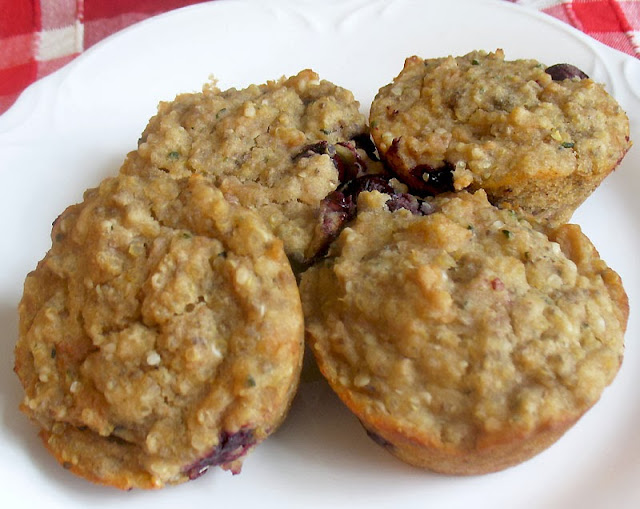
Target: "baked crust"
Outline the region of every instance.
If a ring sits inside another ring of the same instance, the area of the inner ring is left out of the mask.
[[[505,61],[503,50],[492,53],[477,51],[458,57],[423,59],[416,56],[407,59],[401,72],[392,83],[381,88],[371,106],[370,119],[372,136],[381,154],[393,170],[416,192],[434,192],[431,179],[436,171],[445,169],[450,175],[450,185],[444,191],[484,189],[492,203],[503,208],[520,208],[554,227],[568,221],[575,210],[618,165],[630,147],[628,117],[602,86],[571,66],[560,65],[574,70],[572,77],[552,70],[534,59]]]
[[[324,80],[311,70],[304,70],[294,76],[240,89],[221,90],[212,83],[205,86],[202,92],[180,94],[173,101],[160,103],[157,114],[151,118],[140,139],[137,150],[130,154],[121,171],[130,174],[143,174],[149,171],[163,171],[174,177],[181,178],[195,173],[209,176],[222,191],[258,213],[284,243],[286,253],[296,263],[303,262],[315,228],[321,200],[339,186],[341,177],[334,155],[340,144],[347,144],[355,150],[353,138],[366,132],[366,120],[351,92]]]
[[[44,444],[64,467],[90,480],[120,488],[156,488],[193,479],[215,464],[238,473],[245,454],[272,433],[284,418],[297,386],[303,353],[303,319],[296,282],[281,243],[255,213],[229,201],[203,176],[175,179],[159,174],[146,177],[122,176],[107,179],[97,188],[86,191],[84,201],[65,210],[53,225],[51,250],[27,277],[20,306],[19,338],[15,350],[15,369],[27,393],[20,408],[41,427]]]
[[[619,278],[599,257],[592,245],[576,225],[564,225],[548,234],[518,214],[491,206],[482,190],[472,195],[464,191],[428,199],[429,214],[417,215],[405,210],[388,211],[388,194],[362,192],[358,201],[358,216],[333,245],[326,260],[302,274],[301,289],[308,341],[321,371],[337,394],[359,419],[375,441],[407,463],[444,473],[466,475],[493,472],[520,463],[551,445],[591,407],[614,378],[622,362],[624,332],[628,315],[628,301]]]

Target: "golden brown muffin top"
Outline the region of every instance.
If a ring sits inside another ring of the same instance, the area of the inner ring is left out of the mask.
[[[416,56],[407,59],[401,73],[388,85],[380,89],[371,107],[370,120],[372,134],[380,151],[390,159],[401,174],[419,179],[424,176],[415,174],[417,168],[438,169],[447,164],[453,172],[453,185],[456,190],[507,188],[519,184],[512,179],[547,179],[577,174],[583,179],[606,174],[614,168],[629,148],[629,123],[626,114],[601,85],[588,78],[561,76],[536,60],[526,59],[506,61],[502,49],[492,53],[477,51],[458,57],[423,59]]]
[[[296,283],[280,242],[254,213],[230,202],[203,177],[176,179],[160,174],[144,178],[129,175],[106,179],[98,188],[87,191],[83,203],[69,207],[54,223],[51,249],[26,280],[20,308],[19,339],[16,348],[16,370],[27,392],[21,408],[42,427],[45,444],[64,465],[89,479],[122,487],[158,487],[197,476],[212,463],[238,470],[236,460],[278,426],[297,383],[302,353],[302,316]]]
[[[597,400],[618,371],[623,353],[623,337],[628,311],[626,296],[617,275],[604,264],[587,238],[573,225],[562,226],[547,236],[516,214],[490,206],[484,192],[444,194],[427,201],[426,216],[402,209],[391,212],[387,206],[389,196],[376,191],[360,193],[357,219],[339,235],[326,260],[302,274],[301,291],[308,335],[322,371],[350,408],[363,420],[403,434],[456,450],[472,449],[513,434],[525,435],[567,419],[576,419]]]
[[[175,177],[183,177],[195,173],[211,176],[221,189],[258,213],[283,241],[288,255],[298,262],[302,261],[311,238],[320,201],[339,185],[339,171],[327,151],[318,149],[323,142],[332,147],[365,132],[365,120],[351,92],[319,78],[312,70],[305,70],[292,77],[239,89],[220,90],[213,84],[206,86],[201,93],[180,94],[174,101],[160,103],[157,115],[150,120],[142,136],[137,150],[131,154],[123,169],[127,174],[147,171],[149,167],[164,171]]]

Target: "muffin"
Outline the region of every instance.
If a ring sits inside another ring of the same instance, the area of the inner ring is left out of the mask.
[[[617,166],[630,147],[628,118],[615,100],[597,83],[573,66],[562,64],[547,67],[534,60],[505,61],[503,50],[492,53],[475,51],[461,57],[423,59],[415,56],[407,59],[401,73],[388,85],[380,89],[372,104],[370,114],[371,134],[384,160],[414,191],[432,194],[445,191],[484,189],[493,204],[505,208],[520,208],[552,226],[567,222],[575,210]]]
[[[319,202],[343,181],[352,178],[351,172],[365,171],[367,154],[357,145],[368,137],[365,118],[351,92],[324,80],[311,70],[304,70],[295,76],[241,89],[220,90],[213,84],[206,85],[201,93],[180,94],[173,102],[160,103],[157,115],[150,120],[135,151],[130,154],[121,171],[128,174],[142,174],[149,171],[163,171],[178,179],[193,174],[207,175],[228,196],[257,212],[283,242],[288,256],[298,265],[314,254],[307,252],[317,223]]]
[[[40,427],[43,443],[65,468],[92,481],[121,488],[158,488],[196,478],[214,464],[238,473],[245,455],[274,431],[284,417],[297,387],[303,352],[303,320],[297,285],[281,243],[256,214],[225,199],[222,193],[199,175],[176,180],[161,173],[147,178],[123,175],[105,180],[98,188],[86,191],[83,203],[68,207],[54,223],[51,249],[26,279],[19,309],[19,337],[15,349],[15,370],[27,392],[20,408]]]
[[[340,234],[324,260],[302,274],[301,291],[308,342],[327,381],[376,442],[407,463],[446,474],[480,474],[501,470],[534,456],[562,436],[597,400],[616,375],[623,358],[623,337],[628,316],[628,300],[618,275],[606,265],[577,225],[564,225],[546,233],[515,212],[495,208],[482,190],[475,192],[444,193],[425,200],[420,209],[394,208],[391,195],[374,191],[359,193],[357,217]]]

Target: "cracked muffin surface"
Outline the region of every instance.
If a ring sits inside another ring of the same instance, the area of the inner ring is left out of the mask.
[[[287,253],[293,262],[302,262],[308,255],[307,251],[316,225],[320,201],[340,184],[341,174],[335,151],[353,152],[357,149],[353,139],[367,132],[365,118],[351,92],[324,80],[311,70],[304,70],[294,76],[241,89],[220,90],[213,84],[206,85],[202,92],[181,94],[172,101],[160,104],[157,115],[150,120],[135,151],[130,154],[121,171],[128,173],[140,173],[157,170],[166,172],[175,177],[182,177],[195,173],[207,175],[228,195],[232,195],[241,203],[257,212],[283,241]]]
[[[156,488],[193,479],[215,464],[238,473],[244,455],[273,432],[283,419],[297,386],[303,351],[303,323],[298,288],[281,243],[256,214],[225,199],[222,192],[198,175],[177,180],[161,174],[144,177],[122,175],[104,180],[99,187],[86,192],[82,203],[68,207],[54,223],[51,249],[27,277],[19,310],[19,337],[15,350],[15,369],[27,393],[20,408],[40,426],[43,443],[65,468],[93,481],[122,488]]]
[[[568,221],[574,211],[618,165],[630,147],[628,118],[617,102],[597,83],[573,66],[563,63],[548,67],[533,59],[505,60],[503,50],[491,53],[477,51],[458,57],[423,59],[416,56],[407,59],[401,72],[390,84],[381,88],[371,106],[370,119],[372,135],[381,154],[390,166],[416,192],[440,191],[485,189],[491,202],[504,208],[520,208],[553,226]],[[447,176],[444,188],[438,180],[442,180],[441,172]]]
[[[628,301],[618,275],[608,268],[576,225],[564,225],[546,234],[516,213],[490,206],[484,191],[449,193],[426,199],[420,215],[406,209],[390,210],[390,195],[372,191],[359,194],[357,216],[333,244],[326,259],[302,274],[301,291],[308,339],[323,375],[375,440],[405,462],[444,473],[475,474],[499,470],[528,459],[554,442],[590,408],[615,376],[622,361],[624,332],[628,315]]]

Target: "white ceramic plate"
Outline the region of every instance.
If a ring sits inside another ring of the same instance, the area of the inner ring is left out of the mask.
[[[233,476],[216,468],[196,481],[155,492],[124,492],[91,484],[63,470],[45,450],[36,435],[36,429],[17,409],[23,391],[12,371],[17,325],[16,309],[25,275],[48,250],[51,222],[69,204],[80,200],[84,189],[117,172],[125,153],[135,147],[138,137],[159,100],[171,99],[180,91],[196,91],[214,73],[221,87],[242,87],[312,67],[324,78],[351,89],[366,110],[376,91],[398,73],[406,56],[417,54],[426,57],[463,54],[471,50],[504,48],[507,58],[532,57],[547,63],[572,62],[607,87],[631,116],[633,139],[640,145],[640,62],[606,47],[551,18],[505,2],[469,0],[425,1],[326,0],[269,2],[220,0],[176,11],[146,21],[101,42],[64,69],[30,87],[11,110],[0,117],[0,505],[4,507],[91,508],[114,507],[180,507],[338,508],[427,507],[456,508],[640,508],[640,352],[637,304],[640,293],[638,258],[640,251],[640,146],[632,149],[620,167],[573,216],[598,247],[604,259],[622,275],[632,306],[628,330],[626,357],[620,374],[598,404],[554,446],[526,463],[497,474],[464,478],[435,475],[406,466],[373,443],[322,381],[304,382],[285,425],[247,458],[242,474]]]

